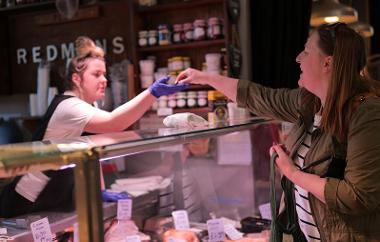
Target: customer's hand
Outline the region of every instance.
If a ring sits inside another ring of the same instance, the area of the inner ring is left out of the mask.
[[[283,174],[291,180],[291,177],[295,171],[298,171],[298,169],[288,155],[288,153],[285,147],[286,146],[284,146],[280,144],[274,144],[270,149],[270,156],[272,156],[273,152],[276,152],[278,154],[278,158],[276,160],[276,164],[277,166]]]
[[[116,192],[107,190],[103,190],[102,193],[102,200],[105,202],[115,202],[119,200],[126,199],[130,199],[131,197],[128,193],[124,192]]]
[[[161,97],[159,96],[169,95],[185,89],[190,85],[188,84],[176,84],[178,85],[167,84],[170,78],[169,76],[165,77],[164,77],[156,81],[149,87],[149,92],[150,90],[151,94],[157,98]]]
[[[197,70],[192,68],[188,68],[180,73],[177,77],[175,83],[182,84],[186,83],[197,84],[205,85],[209,84],[210,80],[211,79],[213,75],[208,73]]]

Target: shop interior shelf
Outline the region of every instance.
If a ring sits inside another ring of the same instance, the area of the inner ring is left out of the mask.
[[[222,3],[224,1],[222,0],[187,0],[189,1],[176,2],[174,3],[160,4],[152,6],[139,6],[138,11],[138,12],[143,13],[163,12],[164,11],[176,11],[180,9],[185,9],[199,7],[206,5]]]
[[[172,50],[181,49],[194,49],[202,47],[206,47],[220,45],[224,45],[225,43],[225,39],[217,39],[215,40],[211,40],[197,41],[186,43],[175,44],[165,45],[155,46],[141,47],[136,49],[140,52],[155,52]]]

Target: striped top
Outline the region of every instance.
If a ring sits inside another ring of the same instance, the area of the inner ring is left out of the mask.
[[[320,234],[313,216],[311,209],[307,191],[299,186],[294,185],[295,193],[296,209],[298,217],[298,220],[300,227],[306,238],[308,242],[315,241],[321,241]],[[304,168],[304,160],[310,148],[312,136],[312,132],[319,127],[321,116],[316,114],[314,117],[314,122],[312,126],[308,131],[306,136],[299,148],[297,152],[297,156],[295,160],[296,165],[300,168]]]

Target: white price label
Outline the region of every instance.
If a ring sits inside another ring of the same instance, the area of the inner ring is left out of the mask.
[[[262,218],[270,220],[272,219],[270,203],[267,203],[259,205],[259,211]]]
[[[118,200],[117,213],[117,219],[122,220],[126,220],[131,219],[132,215],[132,200],[130,199],[120,199],[122,200]]]
[[[183,210],[172,211],[172,216],[174,221],[174,225],[176,230],[187,230],[190,228],[188,216],[187,211]]]
[[[224,229],[223,219],[211,219],[207,221],[208,238],[209,242],[217,242],[224,241],[225,234]]]
[[[2,235],[6,235],[7,233],[7,228],[0,228],[0,234]]]
[[[243,238],[243,233],[239,232],[232,224],[226,224],[224,227],[225,232],[228,237],[232,240],[238,240]]]
[[[49,223],[48,218],[45,217],[45,218],[38,220],[30,224],[31,229],[34,241],[35,242],[52,242],[52,236],[51,229]]]
[[[140,236],[138,235],[130,235],[132,236],[127,236],[126,241],[124,242],[141,242]]]

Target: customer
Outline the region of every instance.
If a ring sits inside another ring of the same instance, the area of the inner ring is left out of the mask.
[[[256,114],[280,120],[295,123],[294,127],[286,141],[286,151],[279,145],[274,145],[270,150],[277,152],[279,156],[276,161],[277,166],[284,175],[283,181],[291,184],[289,192],[291,201],[295,198],[296,205],[286,212],[296,211],[296,220],[292,227],[286,228],[293,228],[293,237],[298,234],[296,241],[380,241],[380,102],[379,95],[371,82],[362,78],[360,72],[365,64],[365,51],[363,38],[345,24],[338,23],[331,25],[321,25],[310,35],[303,51],[297,56],[296,61],[300,64],[301,72],[298,83],[300,88],[292,90],[266,88],[252,82],[203,73],[194,69],[187,69],[178,75],[177,83],[207,84],[221,91],[231,99]],[[280,216],[284,218],[284,211],[280,211]]]
[[[42,124],[34,135],[33,140],[46,140],[71,138],[80,136],[84,133],[100,133],[122,131],[139,119],[150,107],[157,98],[163,95],[168,95],[185,89],[187,85],[168,85],[169,76],[158,80],[151,86],[133,99],[110,112],[104,111],[95,107],[94,102],[104,97],[107,84],[106,76],[106,68],[103,50],[95,45],[93,41],[86,37],[79,37],[76,41],[76,50],[77,56],[71,60],[67,70],[67,91],[55,97],[49,107],[43,119]],[[0,193],[0,217],[9,217],[40,210],[57,209],[72,209],[73,172],[71,168],[58,171],[34,172],[17,178]],[[102,197],[106,200],[116,200],[120,198],[119,194],[104,192]]]

